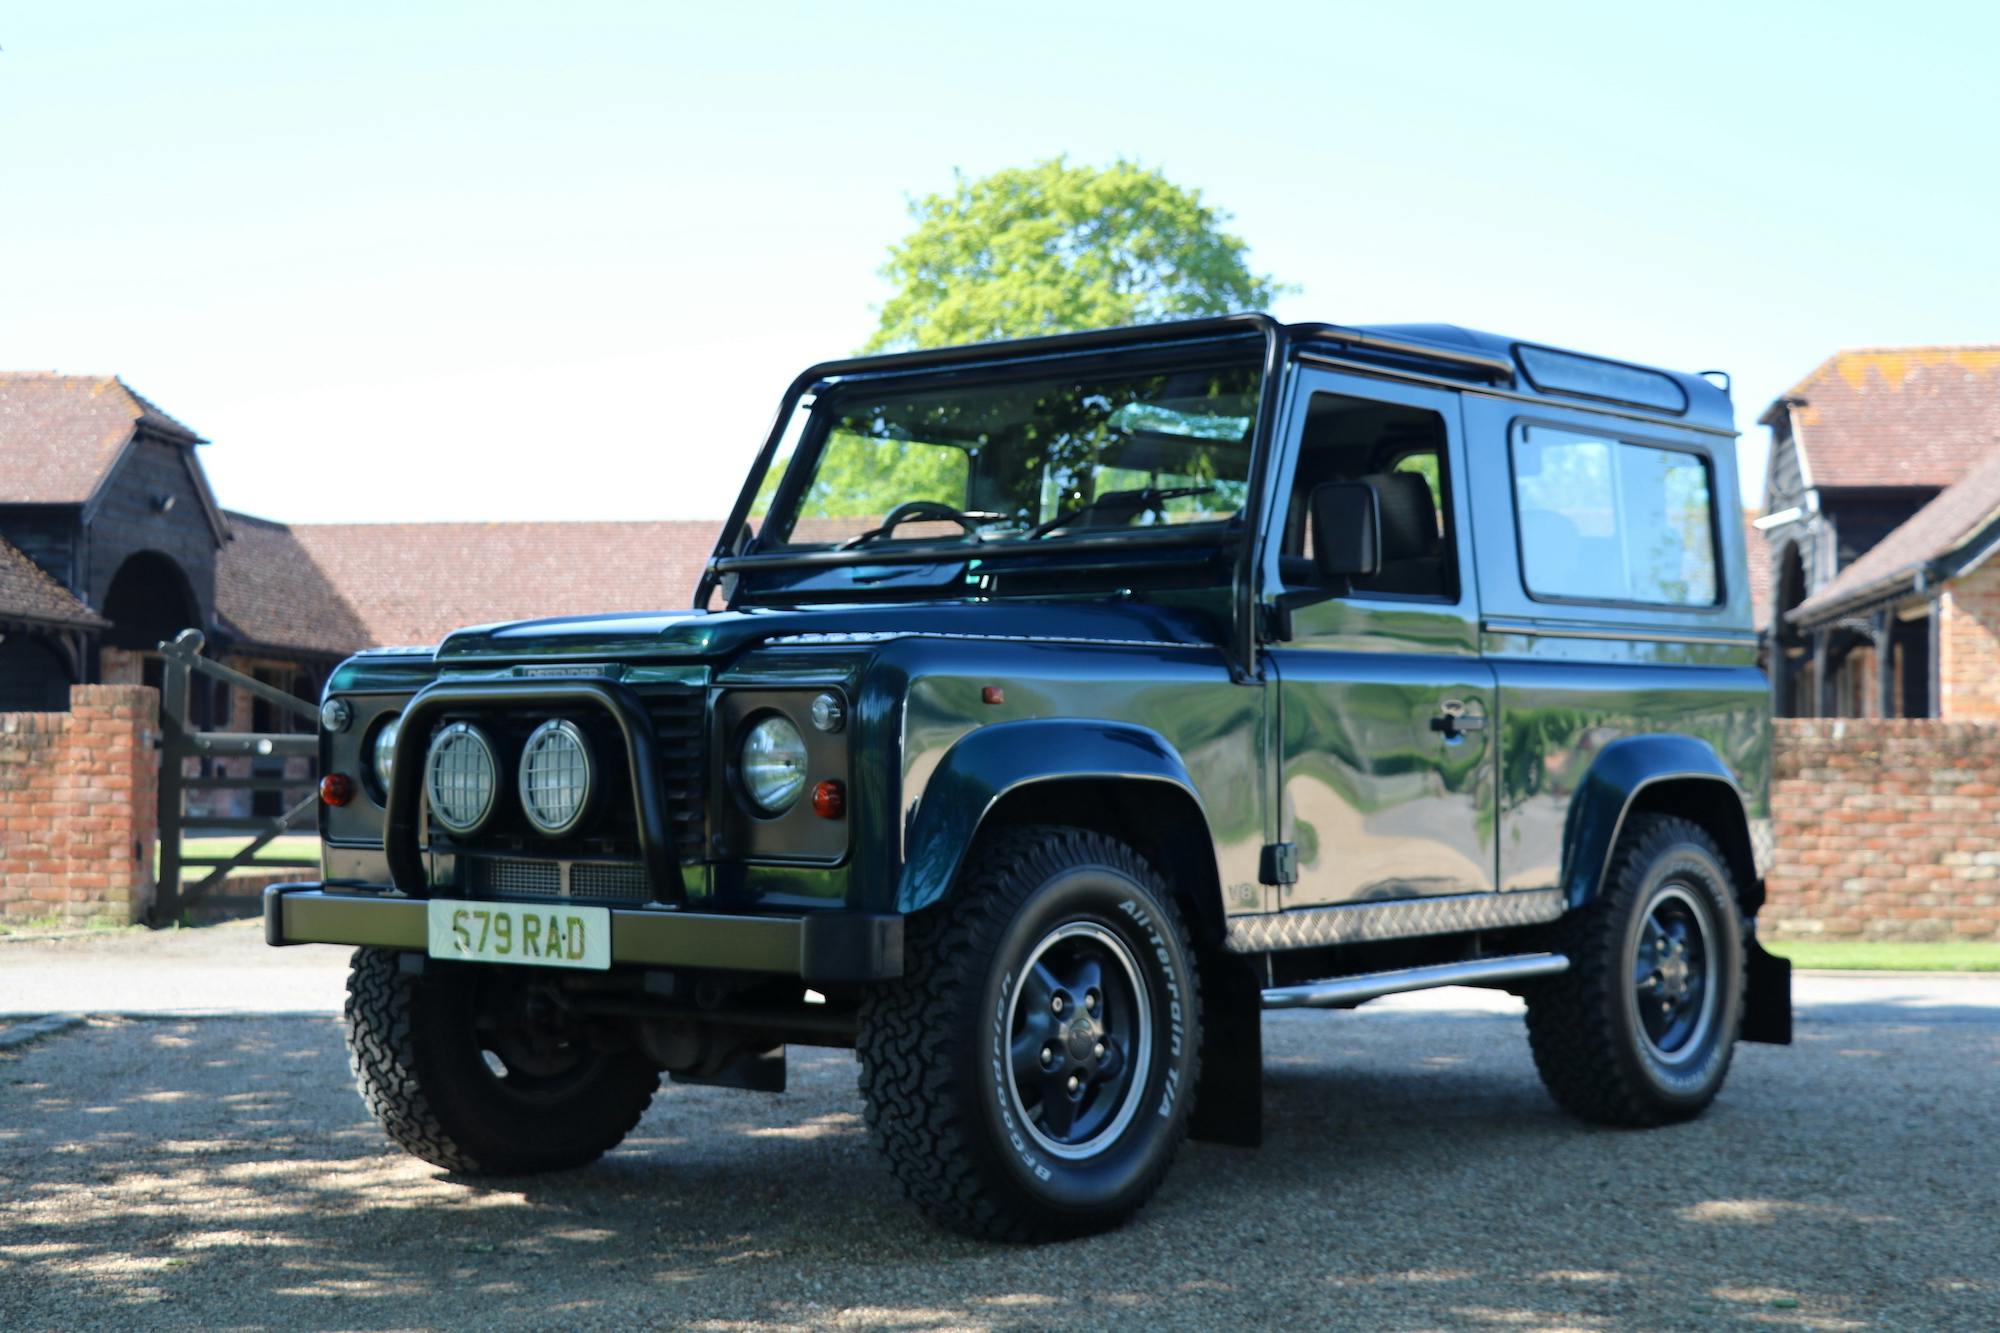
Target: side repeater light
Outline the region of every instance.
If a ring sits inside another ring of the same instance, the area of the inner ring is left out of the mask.
[[[812,795],[812,806],[816,815],[827,819],[839,819],[845,814],[845,793],[843,784],[836,780],[823,780],[814,787]]]
[[[342,807],[350,803],[354,794],[354,781],[344,773],[335,772],[324,775],[319,784],[319,795],[322,802],[329,807]]]

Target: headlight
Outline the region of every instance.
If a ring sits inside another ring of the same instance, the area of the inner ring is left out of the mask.
[[[400,726],[400,715],[392,717],[377,728],[373,747],[372,772],[381,793],[386,795],[393,770],[396,741]]]
[[[590,749],[577,725],[561,719],[546,722],[536,729],[525,744],[519,766],[518,785],[522,807],[531,823],[545,836],[556,837],[571,831],[582,819],[592,793],[594,775]]]
[[[755,805],[769,815],[781,814],[795,804],[806,784],[807,751],[799,730],[788,718],[772,713],[752,727],[742,746],[739,767],[746,790]]]
[[[494,807],[498,781],[498,770],[493,746],[482,731],[468,722],[453,722],[434,737],[425,762],[425,783],[432,814],[449,832],[467,834],[482,825]]]

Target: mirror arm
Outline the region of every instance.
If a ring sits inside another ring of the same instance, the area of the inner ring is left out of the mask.
[[[1264,620],[1267,638],[1273,641],[1288,642],[1294,638],[1293,616],[1295,611],[1350,595],[1352,589],[1351,580],[1343,579],[1333,586],[1325,585],[1301,589],[1288,589],[1276,595],[1264,605]]]

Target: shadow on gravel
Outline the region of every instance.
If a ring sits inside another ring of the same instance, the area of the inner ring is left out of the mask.
[[[872,1328],[1325,1326],[1358,1328],[1687,1329],[1744,1323],[1821,1328],[1991,1328],[1999,1311],[1990,1072],[2000,1041],[1901,1015],[1894,1028],[1817,1033],[1789,1051],[1745,1047],[1725,1098],[1700,1122],[1642,1135],[1589,1129],[1560,1117],[1539,1090],[1516,1021],[1429,1014],[1274,1023],[1267,1037],[1268,1142],[1259,1152],[1190,1145],[1161,1194],[1135,1225],[1101,1239],[1036,1249],[988,1247],[930,1231],[905,1207],[868,1145],[846,1053],[794,1051],[792,1092],[774,1097],[668,1085],[627,1145],[590,1169],[528,1180],[464,1180],[392,1151],[351,1093],[337,1028],[320,1019],[100,1022],[0,1059],[0,1328],[523,1327]]]

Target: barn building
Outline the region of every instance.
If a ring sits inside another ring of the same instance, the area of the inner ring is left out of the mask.
[[[1764,516],[1756,521],[1767,547],[1773,610],[1766,624],[1777,713],[1782,716],[2000,718],[2000,562],[1988,562],[2000,539],[2000,345],[1863,348],[1835,353],[1774,402],[1760,419],[1772,432]]]

